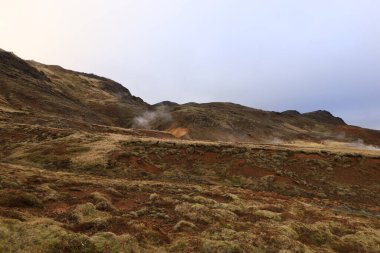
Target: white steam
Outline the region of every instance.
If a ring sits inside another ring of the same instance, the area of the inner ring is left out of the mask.
[[[273,137],[272,139],[266,141],[265,143],[270,144],[283,144],[284,142],[283,140],[277,137]]]
[[[138,116],[136,116],[133,120],[133,128],[147,129],[151,129],[153,128],[155,124],[163,124],[172,121],[172,116],[169,111],[168,111],[166,106],[160,106],[155,109],[156,110],[150,111],[146,111],[142,114]]]
[[[336,138],[339,140],[345,140],[346,136],[345,132],[341,132],[337,134]]]
[[[358,149],[373,150],[380,150],[380,147],[372,145],[369,145],[365,144],[363,140],[361,139],[356,140],[358,141],[347,143],[348,148],[349,147]]]

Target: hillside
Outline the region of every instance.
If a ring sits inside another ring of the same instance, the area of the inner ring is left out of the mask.
[[[380,145],[380,131],[372,130],[348,125],[341,119],[332,115],[328,112],[324,111],[319,111],[301,114],[292,114],[288,112],[283,113],[259,110],[232,103],[207,103],[203,104],[191,103],[180,105],[171,105],[166,107],[168,112],[172,115],[173,119],[170,123],[163,124],[158,120],[152,123],[152,128],[171,132],[183,138],[192,139],[199,139],[217,141],[272,143],[287,142],[299,140],[310,141],[318,143],[328,140],[334,140],[344,142],[354,142],[359,139],[368,144]]]
[[[13,122],[25,122],[59,126],[63,127],[96,124],[101,124],[114,126],[131,127],[132,118],[144,111],[149,106],[142,99],[132,96],[130,92],[121,85],[111,80],[93,75],[66,70],[58,66],[50,66],[31,61],[25,61],[8,52],[0,51],[0,117],[4,120],[9,120]]]
[[[105,78],[30,61],[25,61],[11,53],[0,50],[0,252],[97,253],[193,252],[210,253],[302,253],[337,252],[341,253],[380,252],[380,149],[380,132],[348,125],[341,119],[324,110],[302,114],[296,111],[270,112],[230,103],[179,104],[167,100],[153,106],[134,96],[122,85]]]
[[[348,142],[354,142],[360,140],[367,144],[380,145],[380,132],[346,125],[344,121],[326,111],[319,111],[301,114],[296,111],[286,111],[282,113],[259,110],[231,103],[208,103],[204,104],[190,103],[181,105],[168,101],[163,102],[152,106],[146,103],[140,98],[134,96],[123,86],[111,80],[91,74],[87,74],[63,69],[58,66],[46,65],[32,61],[25,61],[11,53],[4,51],[0,51],[0,115],[1,119],[20,123],[25,122],[42,124],[60,127],[73,127],[91,129],[93,124],[131,128],[141,128],[171,132],[178,138],[220,141],[258,142],[270,143],[284,141],[304,140],[318,142],[325,140],[334,140]]]

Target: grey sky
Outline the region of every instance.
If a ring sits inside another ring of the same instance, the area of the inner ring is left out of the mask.
[[[49,64],[58,64],[66,68],[103,75],[122,83],[134,94],[152,104],[167,99],[181,103],[188,102],[230,101],[257,108],[280,111],[288,109],[296,109],[302,112],[323,109],[342,117],[351,124],[380,129],[380,0],[320,0],[316,1],[292,0],[136,0],[33,0],[0,0],[0,48],[14,52],[23,58],[32,59]]]

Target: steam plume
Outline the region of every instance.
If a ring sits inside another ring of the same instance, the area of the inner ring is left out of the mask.
[[[156,110],[150,111],[146,111],[133,119],[133,128],[150,129],[154,128],[155,125],[160,124],[164,124],[169,122],[172,121],[172,116],[169,111],[168,111],[166,106],[160,106],[155,109]]]
[[[354,148],[360,149],[371,150],[380,150],[380,147],[379,147],[372,145],[366,145],[362,139],[358,139],[357,141],[349,143],[347,143],[347,146]]]

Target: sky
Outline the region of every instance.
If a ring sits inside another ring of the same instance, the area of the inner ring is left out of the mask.
[[[165,100],[181,103],[219,101],[236,103],[265,110],[278,111],[293,109],[303,112],[325,109],[344,119],[347,123],[380,130],[380,0],[321,0],[315,1],[293,0],[95,0],[0,0],[0,48],[13,52],[22,58],[60,66],[77,71],[93,73],[110,78],[124,85],[135,95],[152,104]]]

